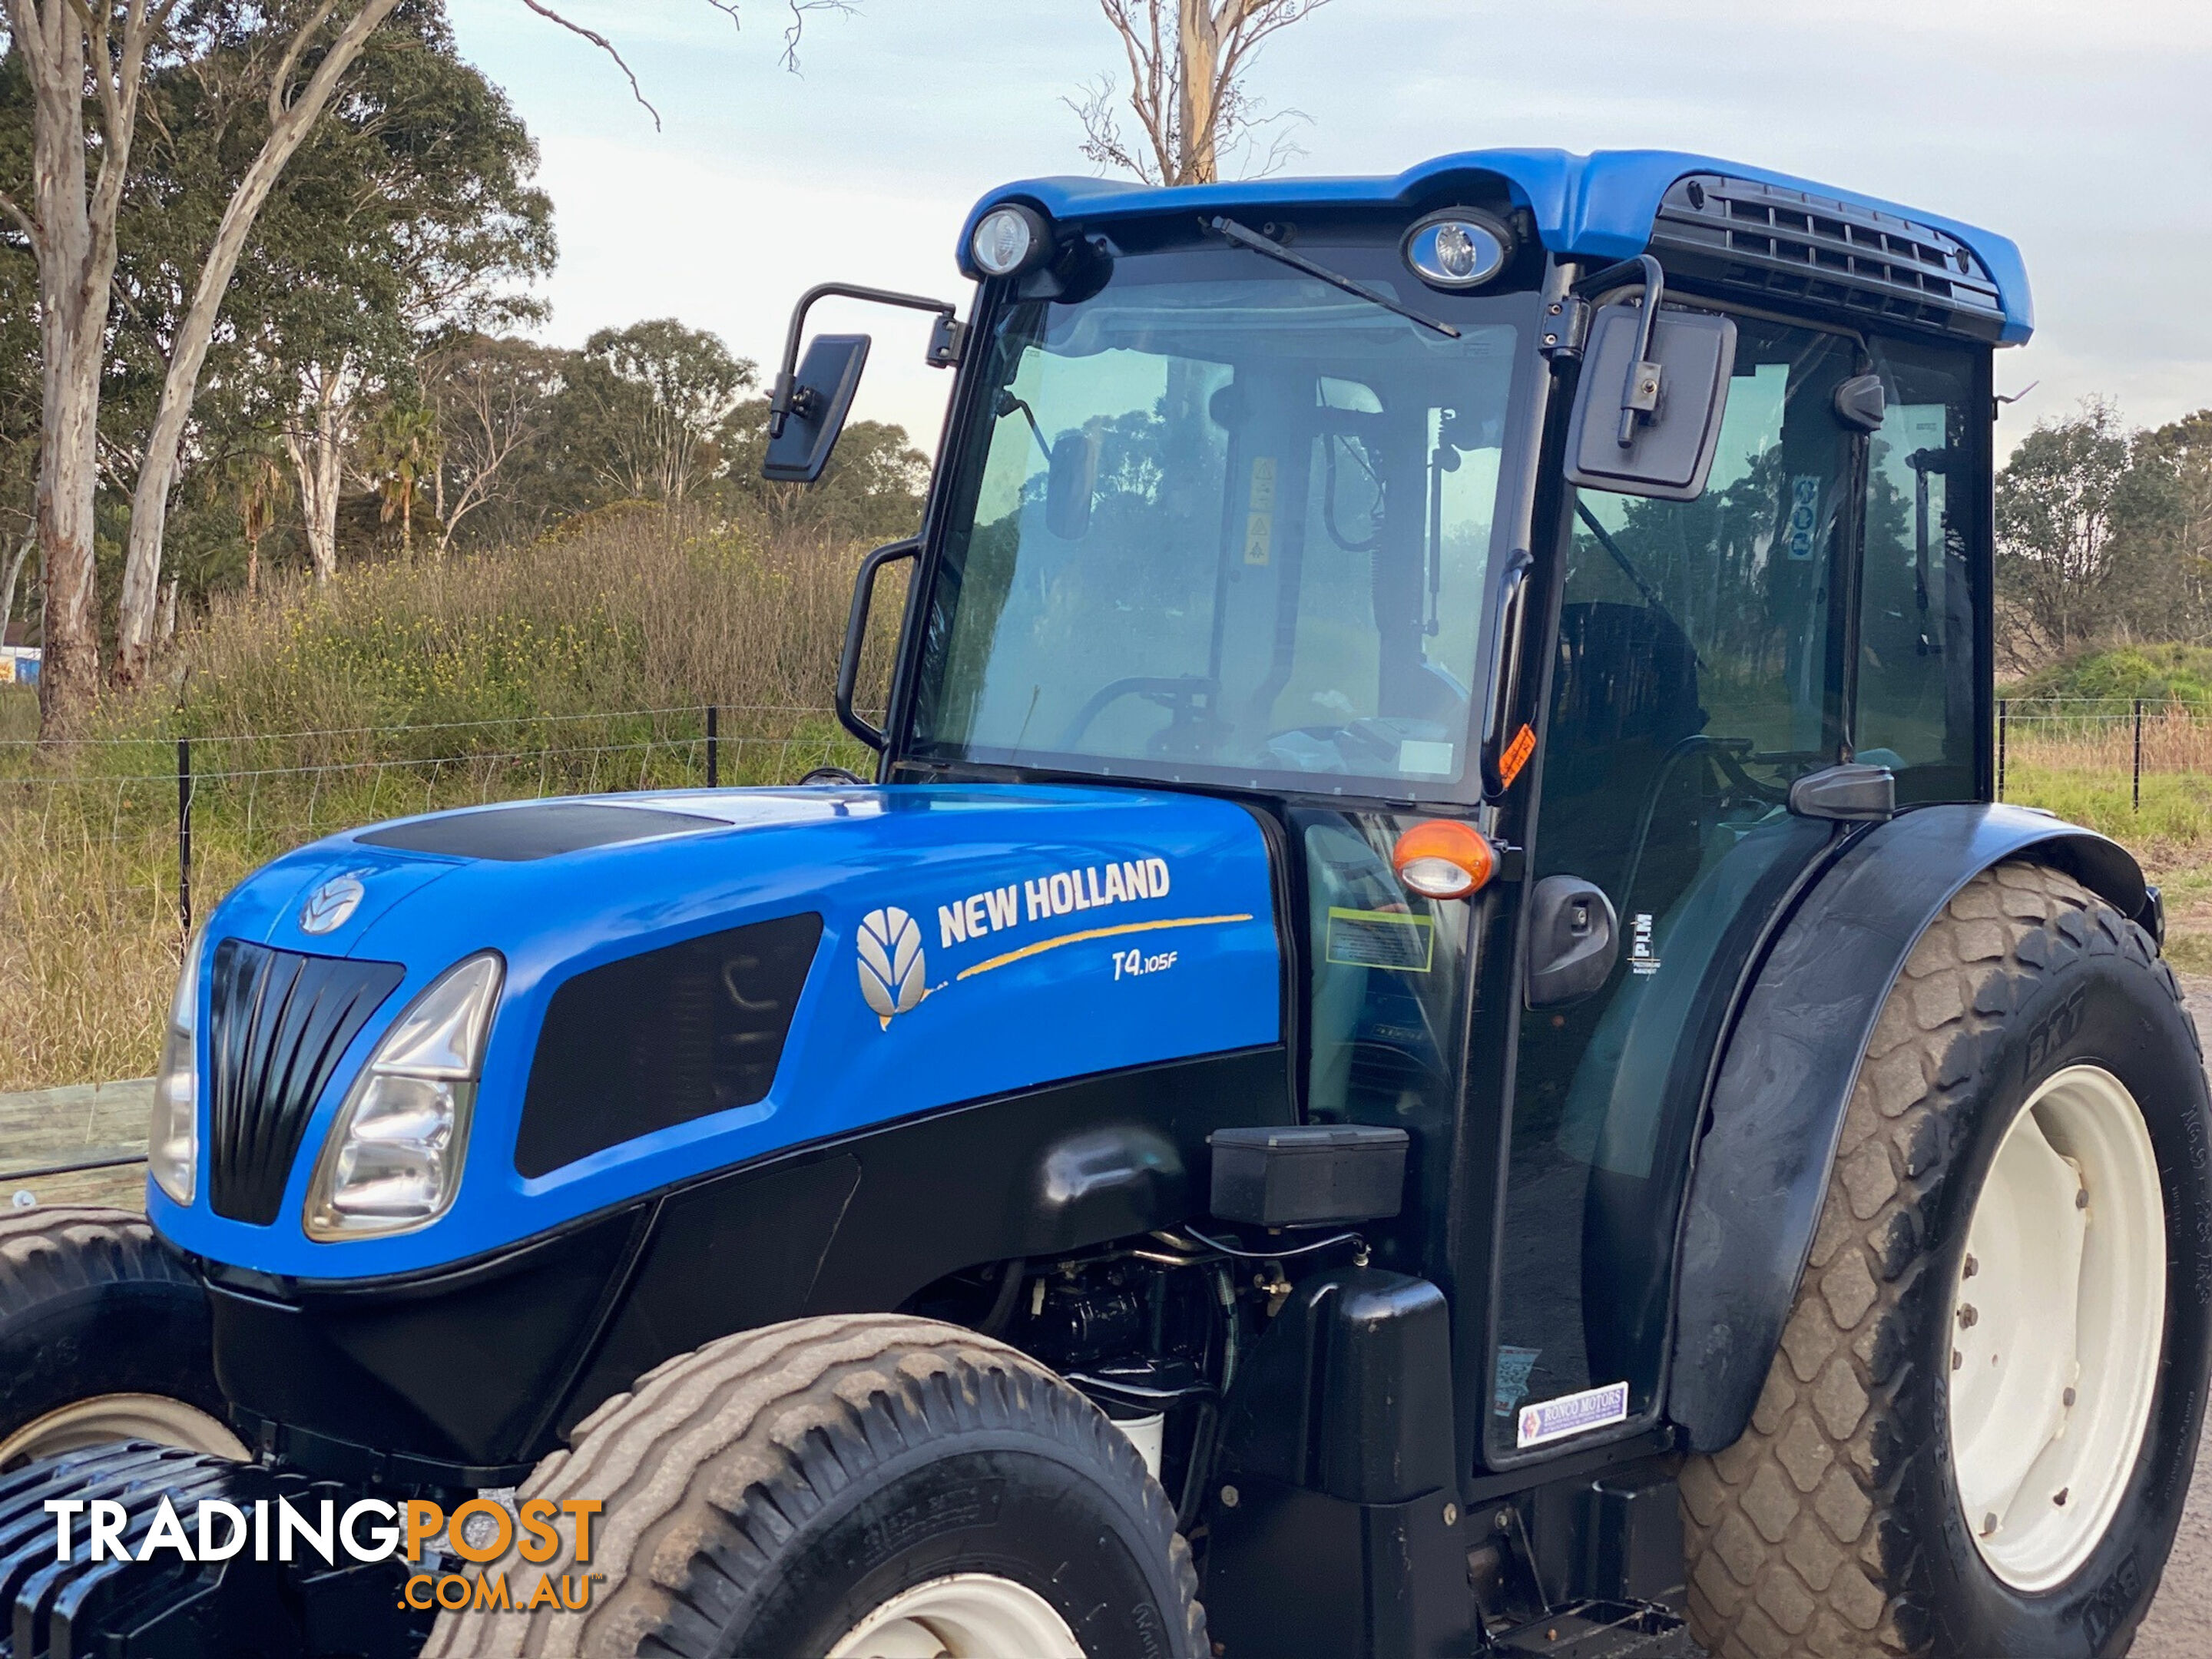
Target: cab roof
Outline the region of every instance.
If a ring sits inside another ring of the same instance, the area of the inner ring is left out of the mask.
[[[1273,178],[1206,185],[1164,188],[1094,177],[1060,176],[1014,182],[992,191],[979,201],[963,226],[957,256],[964,274],[977,276],[969,254],[970,235],[983,213],[1006,200],[1026,201],[1055,219],[1096,220],[1255,206],[1419,206],[1431,202],[1456,176],[1480,171],[1503,178],[1516,204],[1529,210],[1542,244],[1555,255],[1598,259],[1626,258],[1646,252],[1668,193],[1686,178],[1711,175],[1809,198],[1812,210],[1827,203],[1905,227],[1929,227],[1965,245],[1987,273],[2002,316],[2000,343],[2023,343],[2033,332],[2033,307],[2024,264],[2016,244],[1995,232],[1884,200],[1765,169],[1691,153],[1656,150],[1601,151],[1585,155],[1557,149],[1483,149],[1442,155],[1391,177]]]

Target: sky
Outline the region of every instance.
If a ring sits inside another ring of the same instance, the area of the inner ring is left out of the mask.
[[[2112,398],[2131,423],[2156,425],[2212,402],[2212,0],[1334,0],[1268,44],[1249,82],[1271,108],[1297,112],[1295,173],[1389,174],[1434,155],[1482,147],[1679,148],[1779,169],[2001,230],[2022,245],[2034,289],[2036,339],[1998,356],[1998,391],[2032,390],[1998,428],[2002,447],[2093,395]],[[574,345],[596,328],[666,315],[714,331],[771,375],[793,300],[813,283],[840,278],[968,301],[951,247],[969,207],[997,183],[1043,173],[1092,173],[1068,100],[1107,71],[1127,90],[1119,45],[1092,0],[860,0],[853,15],[809,17],[796,76],[778,63],[787,16],[778,0],[740,0],[740,27],[707,0],[568,0],[563,14],[610,37],[660,113],[660,131],[604,54],[513,0],[449,0],[462,52],[507,91],[538,142],[562,247],[547,337]],[[870,307],[823,305],[819,324],[871,331],[877,342],[854,415],[897,422],[933,450],[949,378],[921,364],[927,321]]]

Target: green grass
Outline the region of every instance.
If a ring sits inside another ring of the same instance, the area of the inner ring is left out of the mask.
[[[2212,712],[2212,648],[2171,642],[2118,647],[2093,651],[2051,665],[2003,689],[2001,694],[2014,701],[2099,699],[2179,704],[2199,712]]]
[[[779,542],[744,524],[685,525],[631,511],[603,515],[552,540],[452,565],[377,566],[324,586],[282,587],[256,602],[225,601],[177,642],[160,690],[103,707],[85,743],[56,754],[22,742],[36,731],[35,697],[0,691],[0,1090],[142,1075],[152,1069],[179,948],[176,738],[193,739],[192,891],[198,915],[259,864],[304,842],[362,823],[482,801],[549,794],[699,787],[706,781],[704,705],[720,708],[719,780],[726,786],[787,781],[822,763],[861,769],[869,757],[827,714],[858,549]],[[886,589],[878,605],[896,616],[896,596]]]

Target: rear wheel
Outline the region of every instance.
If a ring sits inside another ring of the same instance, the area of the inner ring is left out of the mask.
[[[586,1612],[473,1612],[442,1616],[426,1655],[685,1656],[830,1655],[838,1659],[1104,1659],[1126,1654],[1200,1659],[1208,1652],[1190,1555],[1164,1497],[1127,1437],[1083,1396],[1018,1352],[963,1329],[910,1317],[866,1315],[799,1321],[729,1338],[665,1364],[579,1425],[572,1448],[544,1462],[518,1498],[600,1499],[588,1563],[579,1566],[572,1522],[551,1561],[529,1565],[515,1550],[489,1565],[520,1601],[542,1575],[607,1574]]]
[[[145,1439],[243,1460],[246,1450],[224,1424],[225,1406],[212,1371],[210,1319],[204,1288],[180,1264],[160,1249],[145,1219],[125,1212],[78,1206],[22,1212],[0,1218],[0,1470],[109,1440]]]
[[[1750,1427],[1735,1447],[1688,1462],[1681,1480],[1692,1629],[1719,1659],[2027,1653],[2087,1657],[2124,1653],[2155,1589],[2189,1486],[2203,1397],[2212,1269],[2212,1126],[2198,1042],[2172,976],[2142,932],[2065,875],[2037,866],[2006,865],[1969,883],[1917,943],[1880,1018],[1849,1107],[1811,1260]]]

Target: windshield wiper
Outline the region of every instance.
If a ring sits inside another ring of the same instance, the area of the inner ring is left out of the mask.
[[[1345,293],[1367,301],[1449,338],[1462,338],[1459,329],[1401,305],[1391,298],[1294,252],[1279,242],[1226,217],[1217,216],[1201,220],[1202,226],[1237,246],[1267,257],[1314,277]]]

